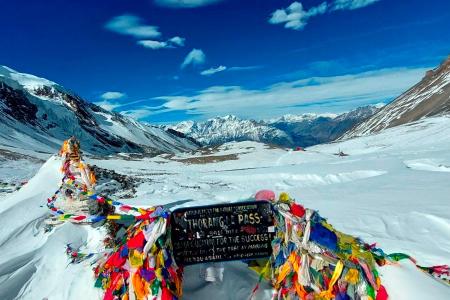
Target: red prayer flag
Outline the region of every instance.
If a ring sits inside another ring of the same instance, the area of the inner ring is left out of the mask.
[[[132,209],[132,207],[127,205],[123,205],[119,208],[121,211],[128,212]]]
[[[129,239],[127,243],[129,249],[133,249],[142,248],[144,247],[145,239],[145,237],[142,231],[135,236]]]
[[[109,289],[107,289],[104,295],[104,296],[103,300],[112,300],[114,299],[113,295],[113,291],[110,287]]]
[[[86,216],[77,216],[73,218],[74,220],[79,221],[86,219]]]
[[[119,252],[117,252],[112,255],[111,255],[107,261],[107,264],[112,266],[119,267],[123,266],[125,264],[126,260],[126,258],[124,258],[120,257]]]
[[[298,217],[302,217],[305,213],[305,211],[304,207],[298,204],[294,203],[292,203],[290,209],[291,213],[296,216]]]
[[[377,292],[376,299],[377,300],[388,300],[388,295],[386,290],[384,286],[382,285],[381,284]]]
[[[172,300],[173,298],[171,293],[165,286],[163,289],[162,287],[162,291],[161,300]]]

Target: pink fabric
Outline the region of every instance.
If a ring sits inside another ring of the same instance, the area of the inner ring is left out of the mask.
[[[273,191],[269,190],[259,190],[255,195],[255,200],[260,201],[262,200],[273,201],[275,200],[275,194]]]
[[[375,280],[372,273],[369,268],[367,264],[360,261],[359,262],[359,263],[367,277],[370,283],[375,290],[377,287]]]

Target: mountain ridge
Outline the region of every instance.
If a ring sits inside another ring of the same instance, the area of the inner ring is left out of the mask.
[[[110,154],[120,152],[129,152],[152,153],[190,151],[199,147],[190,140],[164,130],[156,126],[146,125],[115,112],[111,112],[85,100],[56,83],[33,75],[21,73],[4,66],[0,66],[0,119],[4,125],[0,131],[0,145],[16,148],[35,148],[34,150],[53,152],[57,149],[63,140],[73,135],[77,136],[88,152],[95,154]]]
[[[432,70],[429,70],[421,80],[371,117],[343,135],[341,139],[344,139],[376,133],[385,129],[412,122],[428,117],[450,114],[450,56],[448,56],[441,64]]]
[[[191,137],[198,141],[205,146],[211,146],[233,141],[255,141],[285,147],[306,147],[334,140],[346,131],[367,118],[377,111],[379,107],[373,106],[365,106],[340,115],[332,114],[314,114],[310,113],[298,115],[294,115],[290,114],[268,120],[241,119],[236,116],[232,115],[221,116],[198,122],[194,121],[185,121],[172,125],[168,125],[164,127],[181,132],[187,136]]]

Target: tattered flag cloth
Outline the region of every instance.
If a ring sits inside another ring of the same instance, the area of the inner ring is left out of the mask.
[[[83,253],[79,251],[79,250],[72,247],[71,244],[67,244],[66,247],[66,253],[69,259],[70,263],[75,264],[77,264],[89,259],[95,256],[98,253]]]
[[[147,214],[130,227],[126,236],[107,259],[95,268],[96,281],[95,286],[103,288],[105,292],[104,299],[159,299],[166,300],[179,299],[182,294],[181,284],[182,280],[182,269],[177,266],[173,257],[172,253],[168,223],[169,212],[159,207],[147,210]]]
[[[450,270],[448,266],[422,267],[417,265],[415,260],[408,255],[400,253],[396,253],[387,255],[380,249],[365,243],[359,239],[335,230],[331,225],[314,210],[306,209],[296,203],[286,193],[282,193],[277,201],[273,203],[275,216],[276,236],[272,243],[273,253],[263,268],[254,268],[254,261],[248,266],[260,274],[260,282],[264,277],[271,282],[276,292],[273,299],[307,299],[325,299],[348,300],[352,299],[383,300],[388,299],[388,294],[381,281],[377,268],[388,263],[394,263],[400,260],[409,259],[420,269],[439,279],[445,280],[445,276],[450,275]],[[258,284],[252,292],[252,297],[257,293]]]
[[[58,217],[59,220],[64,221],[68,221],[74,223],[84,222],[95,223],[106,219],[117,220],[133,220],[147,211],[144,209],[130,206],[122,203],[94,193],[92,190],[86,192],[81,185],[75,182],[73,178],[66,176],[63,177],[61,185],[54,195],[47,199],[47,206],[53,215]],[[73,195],[76,195],[73,200],[62,199],[62,201],[85,201],[83,202],[93,201],[102,204],[106,203],[117,208],[122,212],[129,213],[136,213],[136,215],[114,214],[105,216],[99,215],[91,215],[87,213],[83,214],[69,212],[61,207],[56,206],[56,201],[61,198],[68,188],[73,191]]]
[[[65,141],[59,153],[64,160],[62,164],[61,171],[65,174],[58,189],[51,197],[47,199],[47,206],[55,217],[60,221],[66,221],[74,223],[95,223],[106,219],[123,220],[130,220],[145,213],[143,209],[130,206],[94,193],[94,189],[96,181],[95,174],[82,159],[79,142],[73,137]],[[113,215],[109,216],[97,215],[91,215],[88,210],[89,202],[95,202],[99,204],[107,204],[118,208],[121,212],[128,213],[134,213],[137,215]]]
[[[60,221],[68,221],[76,223],[92,222],[94,217],[91,217],[89,212],[90,208],[90,197],[93,193],[96,180],[94,173],[83,160],[81,154],[79,141],[72,137],[65,141],[61,149],[59,154],[63,159],[61,170],[64,176],[58,189],[51,197],[47,199],[47,206],[55,217]]]

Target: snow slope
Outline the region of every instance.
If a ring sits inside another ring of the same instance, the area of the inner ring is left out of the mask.
[[[442,166],[450,166],[450,117],[436,117],[385,130],[381,133],[336,143],[316,146],[304,151],[288,151],[253,142],[228,143],[218,148],[205,149],[194,154],[161,155],[151,158],[125,160],[119,156],[114,157],[90,159],[90,163],[142,180],[134,196],[125,203],[140,206],[165,204],[170,208],[246,200],[259,189],[269,188],[278,192],[287,191],[303,205],[319,210],[338,230],[358,236],[371,243],[375,242],[387,252],[405,252],[416,258],[421,265],[450,264],[450,173],[441,171]],[[90,265],[67,265],[64,250],[64,243],[84,244],[91,252],[101,249],[102,229],[66,224],[51,233],[43,234],[41,226],[41,219],[46,209],[38,207],[56,190],[60,176],[58,172],[59,160],[52,157],[27,185],[1,202],[0,211],[0,299],[35,299],[101,299],[98,290],[93,289],[93,277]],[[206,300],[213,296],[217,300],[248,299],[258,277],[238,262],[225,263],[224,282],[206,283],[200,277],[203,265],[190,266],[185,269],[184,300]],[[450,287],[432,279],[408,262],[381,268],[382,280],[393,300],[441,300],[450,299]],[[259,291],[257,299],[271,299],[271,290],[265,285]],[[340,150],[350,155],[344,158],[333,154]]]
[[[0,299],[77,299],[80,287],[87,299],[94,299],[99,296],[98,291],[93,289],[91,282],[91,275],[83,269],[87,267],[77,266],[67,270],[67,259],[64,250],[66,243],[80,244],[90,240],[97,232],[89,228],[67,224],[59,228],[50,234],[43,233],[43,219],[48,213],[44,200],[51,195],[59,184],[62,176],[59,172],[61,161],[53,156],[44,164],[35,177],[28,182],[22,189],[3,200],[0,207]],[[94,240],[98,243],[100,236],[95,236]]]

